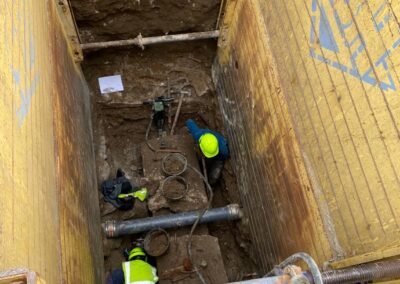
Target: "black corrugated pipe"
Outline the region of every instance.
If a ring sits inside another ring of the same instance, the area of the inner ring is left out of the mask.
[[[395,260],[385,261],[373,263],[362,264],[354,267],[337,270],[327,271],[322,273],[323,284],[347,284],[359,282],[376,280],[380,280],[388,278],[400,278],[400,259]]]
[[[162,216],[131,220],[119,222],[113,221],[108,221],[102,224],[104,232],[109,238],[149,231],[160,228],[164,229],[181,227],[191,225],[197,220],[201,211],[192,211],[190,212],[186,212]],[[201,219],[199,223],[207,223],[221,221],[235,220],[239,219],[244,215],[238,204],[232,204],[225,207],[207,210]]]

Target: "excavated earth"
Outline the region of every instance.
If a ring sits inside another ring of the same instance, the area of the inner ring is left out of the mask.
[[[146,185],[152,193],[157,189],[157,185],[147,184],[143,177],[143,166],[141,152],[151,111],[150,107],[142,104],[144,100],[170,94],[176,99],[170,112],[175,113],[180,91],[189,92],[185,96],[175,133],[187,133],[184,124],[185,120],[191,118],[196,120],[201,127],[207,127],[224,132],[221,121],[211,74],[211,69],[216,50],[216,40],[205,41],[170,44],[154,46],[141,50],[135,47],[103,50],[85,54],[83,70],[91,91],[92,111],[98,182],[114,177],[117,169],[121,168],[135,185]],[[72,5],[83,42],[106,40],[113,40],[133,37],[140,33],[147,35],[211,30],[215,28],[221,1],[211,0],[189,0],[185,1],[153,0],[132,0],[128,1],[118,0],[71,0]],[[252,260],[252,247],[249,239],[246,221],[210,224],[205,230],[218,239],[228,280],[235,281],[256,276],[257,267]],[[236,181],[230,162],[228,161],[221,181],[215,188],[214,207],[220,207],[232,203],[240,203]],[[123,259],[122,252],[125,247],[129,247],[136,236],[128,236],[123,238],[103,239],[105,267],[105,277],[112,269],[119,268]],[[102,221],[111,220],[121,220],[146,217],[150,214],[146,203],[136,201],[134,210],[123,212],[117,211],[100,197]],[[105,95],[99,94],[98,77],[118,74],[122,76],[125,91]],[[154,127],[150,134],[150,140],[158,135]],[[171,124],[167,122],[165,127],[169,128]]]
[[[88,42],[108,40],[125,39],[135,37],[140,33],[145,36],[161,35],[171,33],[196,32],[214,30],[220,7],[220,0],[118,0],[71,0],[83,42]]]

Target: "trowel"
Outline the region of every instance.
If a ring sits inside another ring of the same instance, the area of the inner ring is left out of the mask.
[[[129,197],[133,197],[140,200],[142,202],[143,202],[147,199],[148,195],[148,191],[146,187],[145,189],[144,187],[139,190],[131,193],[124,194],[120,194],[119,193],[118,198],[123,199]]]

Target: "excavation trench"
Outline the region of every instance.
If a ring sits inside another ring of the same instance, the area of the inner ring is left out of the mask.
[[[201,42],[179,43],[148,47],[143,51],[137,48],[116,48],[93,52],[86,54],[83,69],[92,94],[92,113],[98,184],[107,179],[114,177],[118,167],[123,170],[132,183],[147,187],[151,196],[156,195],[160,185],[159,181],[149,179],[147,156],[152,154],[144,143],[146,131],[150,118],[151,106],[143,105],[144,101],[164,95],[175,98],[166,116],[170,116],[165,123],[165,129],[168,134],[178,105],[180,93],[185,93],[180,114],[175,131],[177,140],[167,138],[169,147],[176,147],[175,142],[180,144],[195,157],[195,147],[184,125],[185,121],[190,118],[196,120],[201,127],[206,127],[223,132],[220,116],[211,75],[211,67],[215,56],[216,40],[207,40]],[[209,279],[216,283],[248,279],[249,275],[255,278],[257,269],[252,260],[252,254],[245,220],[240,222],[224,222],[202,225],[195,231],[193,248],[200,251],[202,261],[214,267],[212,252],[208,253],[207,247],[213,247],[211,236],[217,238],[222,257],[223,268],[226,272],[227,279],[218,278],[219,272],[212,272],[217,278]],[[127,211],[119,211],[105,201],[100,193],[100,204],[102,222],[113,220],[119,221],[173,213],[177,211],[189,211],[193,209],[179,206],[154,210],[154,204],[150,206],[145,202],[136,201],[134,209]],[[122,252],[124,248],[130,247],[132,241],[144,234],[110,239],[103,237],[105,277],[114,269],[119,268],[124,260]],[[213,207],[222,207],[232,203],[240,203],[236,181],[229,161],[223,173],[223,178],[214,188],[214,196]],[[168,252],[169,258],[181,263],[187,258],[185,247],[189,228],[167,230],[171,238],[171,246]],[[99,90],[98,77],[121,74],[125,90],[119,93],[101,94]],[[170,269],[162,270],[168,260],[164,257],[151,260],[158,266],[161,277],[160,283],[200,283],[195,273],[182,280],[171,275]],[[154,125],[149,133],[149,140],[156,139],[158,134]],[[189,163],[199,163],[192,159]]]

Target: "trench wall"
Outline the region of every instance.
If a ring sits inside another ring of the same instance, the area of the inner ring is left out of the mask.
[[[90,103],[89,92],[82,74],[79,64],[75,63],[72,56],[75,52],[69,43],[71,23],[68,19],[68,6],[55,4],[63,1],[1,0],[0,5],[0,84],[1,88],[0,119],[0,184],[2,196],[0,204],[0,271],[23,267],[28,268],[38,273],[45,283],[102,283],[102,259],[97,188],[95,177],[90,114]]]
[[[242,200],[246,210],[253,238],[263,270],[267,270],[292,253],[303,251],[310,253],[321,265],[328,260],[334,268],[400,255],[400,134],[400,99],[399,95],[400,57],[400,2],[393,1],[269,0],[227,1],[217,59],[213,71],[220,105],[230,143]]]

